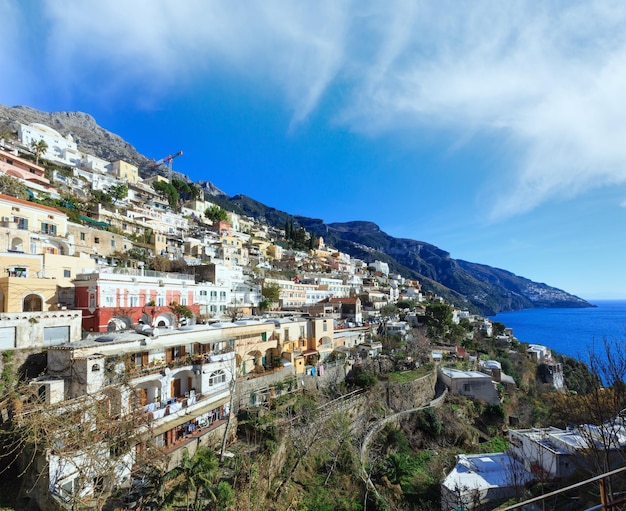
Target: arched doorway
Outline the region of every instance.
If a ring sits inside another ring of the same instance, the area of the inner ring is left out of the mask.
[[[24,241],[19,237],[13,237],[10,244],[10,249],[13,251],[20,252],[24,252]]]
[[[23,312],[37,312],[43,311],[43,300],[40,295],[34,294],[30,294],[25,296],[23,302]]]

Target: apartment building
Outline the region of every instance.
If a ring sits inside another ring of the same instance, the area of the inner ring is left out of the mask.
[[[161,328],[170,328],[178,326],[178,319],[169,307],[173,302],[186,306],[197,316],[200,308],[194,302],[195,281],[193,275],[159,272],[129,268],[102,268],[96,272],[78,274],[74,282],[75,290],[75,308],[83,312],[83,328],[88,332],[101,332],[133,328],[139,323],[149,326]]]
[[[56,430],[58,442],[37,456],[35,465],[39,471],[29,492],[43,510],[55,503],[65,506],[78,500],[84,505],[97,497],[104,487],[114,488],[128,483],[133,472],[159,459],[166,471],[179,464],[183,448],[192,452],[200,445],[215,447],[221,443],[230,413],[229,405],[236,371],[233,330],[205,326],[161,332],[157,338],[130,332],[108,334],[90,339],[51,347],[48,351],[48,373],[32,382],[44,411],[38,410],[43,419],[53,419],[56,414],[81,415],[81,431],[76,433],[61,427]],[[83,434],[93,440],[75,445],[69,439],[79,437]]]
[[[136,166],[122,160],[117,160],[111,163],[111,173],[118,179],[126,183],[136,183],[140,181],[138,170]]]

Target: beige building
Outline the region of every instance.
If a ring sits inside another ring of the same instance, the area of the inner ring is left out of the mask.
[[[24,254],[18,259],[3,256],[0,260],[3,266],[2,278],[0,276],[0,312],[28,312],[56,310],[58,305],[57,288],[57,279],[42,277],[43,269],[41,256]]]
[[[57,241],[66,236],[67,232],[67,216],[57,209],[2,194],[0,194],[0,219],[4,228],[15,229],[19,231],[27,231],[45,236],[54,236]],[[15,233],[10,233],[8,250],[12,250],[32,253],[29,246],[25,246],[25,240],[30,237],[22,237]],[[51,245],[47,251],[63,252],[67,247],[67,241],[55,243],[51,241]],[[6,243],[7,240],[0,240],[0,243]]]
[[[91,254],[107,257],[116,252],[125,252],[133,248],[133,243],[122,235],[88,225],[84,225],[68,222],[67,226],[68,230],[68,239],[71,241],[74,248],[74,253]]]
[[[218,252],[218,257],[222,259],[227,264],[242,266],[247,266],[249,263],[249,252],[245,245],[246,240],[242,239],[240,236],[230,235],[225,235],[221,237],[221,243]]]
[[[295,369],[296,374],[303,374],[306,370],[306,366],[314,365],[319,361],[324,361],[329,357],[334,348],[334,321],[332,317],[303,317],[299,318],[291,317],[280,319],[272,319],[267,322],[275,326],[270,338],[277,341],[277,349],[282,359],[291,362]]]
[[[77,274],[95,268],[95,262],[86,256],[73,257],[77,253],[73,236],[67,231],[71,225],[82,227],[68,222],[66,215],[56,209],[0,194],[0,213],[2,220],[0,231],[0,312],[18,312],[58,310],[63,307],[72,307],[74,302],[74,288],[72,280]]]
[[[138,168],[135,166],[122,160],[118,160],[111,163],[111,169],[112,173],[119,179],[127,183],[137,183],[139,180]]]
[[[95,270],[96,262],[87,256],[81,255],[76,257],[56,254],[17,254],[9,252],[0,252],[0,312],[44,311],[57,310],[74,307],[74,287],[73,280],[78,274]]]

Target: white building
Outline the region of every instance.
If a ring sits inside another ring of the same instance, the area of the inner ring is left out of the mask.
[[[75,414],[83,429],[92,429],[94,440],[91,444],[73,445],[69,440],[59,437],[57,444],[42,455],[36,465],[40,471],[36,478],[37,491],[30,490],[33,497],[68,502],[77,497],[84,501],[95,496],[100,479],[114,487],[129,483],[131,470],[149,461],[141,456],[149,446],[168,458],[170,469],[179,462],[181,448],[195,449],[197,445],[217,445],[225,429],[231,393],[236,376],[236,360],[232,333],[218,328],[199,326],[182,330],[165,331],[154,337],[132,333],[114,333],[74,343],[49,347],[48,352],[48,374],[31,382],[49,414]],[[108,423],[126,423],[124,436],[131,443],[118,452],[109,447],[107,435],[98,435],[98,431],[110,430],[102,421],[104,416],[109,416]]]
[[[375,261],[371,265],[374,269],[374,270],[383,274],[384,275],[389,275],[389,267],[388,263],[380,261]]]
[[[47,144],[47,149],[43,157],[51,161],[71,166],[80,166],[82,158],[82,154],[78,151],[77,145],[73,140],[72,136],[63,137],[60,133],[46,125],[35,123],[28,125],[20,124],[18,130],[18,139],[26,148],[30,148],[31,144],[43,141]]]
[[[490,376],[481,372],[473,371],[466,371],[450,368],[439,368],[438,376],[448,388],[451,393],[465,396],[474,399],[480,399],[492,404],[500,404],[500,399],[496,387]]]
[[[525,471],[522,464],[510,455],[503,453],[491,453],[493,454],[457,455],[457,463],[441,484],[441,511],[450,511],[462,509],[468,510],[480,508],[485,504],[521,495],[524,490],[524,485],[532,479],[531,473]]]

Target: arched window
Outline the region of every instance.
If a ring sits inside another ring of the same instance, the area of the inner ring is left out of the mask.
[[[43,311],[43,302],[40,296],[35,294],[31,294],[24,297],[23,308],[23,312],[28,312]]]
[[[91,370],[93,372],[95,372],[100,371],[100,367],[99,364],[93,364]]]
[[[226,380],[226,375],[224,371],[222,369],[211,374],[209,378],[209,386],[212,386],[220,384],[225,382]]]

